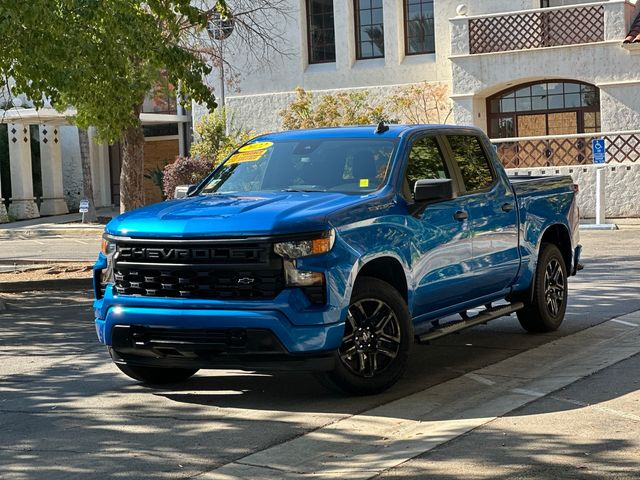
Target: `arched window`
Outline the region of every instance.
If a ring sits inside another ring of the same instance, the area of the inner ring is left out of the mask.
[[[488,123],[489,137],[494,138],[523,137],[600,132],[600,108],[599,89],[592,85],[574,81],[544,81],[520,85],[498,93],[487,100]]]

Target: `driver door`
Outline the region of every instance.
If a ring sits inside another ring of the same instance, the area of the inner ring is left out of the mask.
[[[412,246],[412,268],[414,275],[415,294],[413,309],[414,317],[432,313],[458,304],[469,298],[469,292],[465,292],[465,279],[470,275],[469,262],[472,256],[471,238],[467,210],[467,198],[457,198],[425,204],[414,202],[413,192],[416,181],[424,179],[452,179],[454,193],[458,191],[457,179],[453,177],[445,159],[442,139],[435,135],[424,135],[417,138],[411,143],[403,179],[403,196],[407,202],[409,213],[409,224],[414,232],[414,242]]]

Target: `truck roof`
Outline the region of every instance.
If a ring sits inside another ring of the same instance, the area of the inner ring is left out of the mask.
[[[252,140],[294,140],[320,138],[380,138],[395,139],[416,131],[435,130],[445,129],[448,130],[478,130],[473,127],[452,125],[432,124],[418,124],[410,125],[388,124],[388,130],[382,133],[376,133],[376,125],[358,126],[330,127],[322,128],[293,130],[281,132],[275,132],[262,135]]]

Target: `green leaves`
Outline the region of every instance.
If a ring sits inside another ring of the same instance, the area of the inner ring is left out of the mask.
[[[0,10],[0,74],[4,79],[14,78],[13,94],[25,93],[37,107],[42,107],[46,98],[50,98],[53,106],[59,110],[72,106],[77,109],[76,123],[82,127],[95,126],[100,140],[115,141],[127,127],[139,125],[139,110],[145,96],[153,87],[159,72],[166,70],[169,82],[180,86],[182,95],[215,108],[215,100],[210,89],[203,83],[203,77],[212,70],[201,58],[183,46],[181,35],[187,30],[199,30],[206,26],[206,16],[187,0],[30,0],[26,2],[1,2]],[[220,8],[226,8],[225,3],[220,1]]]

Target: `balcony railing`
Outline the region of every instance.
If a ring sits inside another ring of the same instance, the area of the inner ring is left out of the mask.
[[[535,137],[529,137],[498,139],[491,140],[496,147],[498,156],[505,168],[522,168],[545,167],[579,165],[588,165],[593,163],[592,139],[605,139],[606,155],[606,163],[640,163],[640,130],[632,132],[617,132]]]
[[[597,42],[604,40],[604,8],[601,4],[592,6],[556,9],[542,9],[534,12],[469,19],[469,32],[470,50],[472,54],[528,49]]]
[[[613,40],[623,40],[626,30],[635,7],[627,0],[611,0],[559,7],[535,9],[474,16],[459,16],[451,19],[452,27],[452,55],[478,54],[523,50],[591,43]]]

